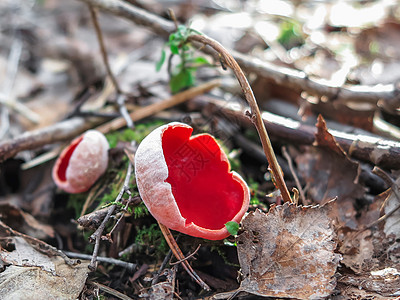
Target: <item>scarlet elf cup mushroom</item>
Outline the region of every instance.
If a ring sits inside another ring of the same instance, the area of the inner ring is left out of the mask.
[[[54,181],[58,187],[69,193],[79,193],[87,191],[106,170],[108,163],[108,153],[109,145],[105,137],[101,132],[94,130],[89,130],[79,137],[72,141],[68,147],[64,149],[58,158],[53,168],[52,175]]]
[[[203,134],[191,136],[193,129],[184,123],[173,122],[159,127],[149,134],[140,144],[135,155],[135,172],[138,189],[142,199],[152,215],[161,223],[171,229],[190,235],[212,240],[224,239],[230,234],[224,225],[230,221],[240,222],[248,208],[250,196],[248,186],[239,174],[230,170],[230,165],[227,157],[215,140],[211,135]]]

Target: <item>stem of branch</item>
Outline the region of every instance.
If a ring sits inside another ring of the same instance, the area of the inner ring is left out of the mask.
[[[107,73],[112,82],[113,85],[118,94],[122,94],[121,90],[117,81],[111,69],[108,58],[101,29],[98,20],[97,13],[96,9],[91,5],[93,4],[88,4],[89,9],[91,17],[96,33],[101,52],[103,61],[106,68]]]
[[[285,202],[291,202],[290,195],[283,177],[283,173],[278,163],[267,132],[258,106],[252,90],[243,72],[238,64],[231,54],[218,42],[210,38],[203,35],[190,35],[188,40],[202,43],[211,47],[219,53],[225,61],[226,65],[232,69],[235,75],[238,80],[244,94],[245,98],[249,105],[251,110],[251,118],[258,132],[266,156],[273,176],[275,179],[276,184],[281,193],[282,197]]]
[[[96,269],[97,265],[97,257],[99,249],[100,243],[101,238],[106,225],[112,215],[117,207],[117,206],[118,205],[114,204],[109,207],[107,214],[98,228],[89,238],[89,241],[94,241],[95,243],[91,261],[89,267],[89,269],[93,271]],[[129,186],[129,182],[131,177],[132,171],[132,165],[133,164],[129,163],[127,172],[124,184],[117,197],[116,198],[115,202],[120,202],[124,193],[128,190]]]

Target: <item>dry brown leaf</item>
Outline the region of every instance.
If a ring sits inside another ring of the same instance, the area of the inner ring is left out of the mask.
[[[333,214],[338,218],[339,224],[353,229],[357,228],[357,223],[355,218],[356,214],[353,204],[357,198],[362,197],[365,191],[364,187],[358,183],[359,165],[350,159],[337,143],[333,136],[328,131],[325,122],[321,116],[319,116],[317,125],[318,131],[316,135],[316,143],[318,147],[312,147],[308,148],[307,152],[297,156],[296,160],[300,174],[304,178],[308,185],[308,196],[315,202],[319,204],[323,204],[336,196],[338,199],[333,210]]]
[[[343,243],[340,247],[339,251],[343,256],[341,263],[353,270],[357,275],[367,270],[372,260],[374,252],[374,247],[372,242],[371,231],[369,230],[365,230],[360,233],[358,232],[349,232],[344,239]]]
[[[0,260],[6,264],[5,270],[0,273],[0,299],[4,300],[13,299],[32,299],[33,295],[35,299],[77,299],[85,284],[89,271],[88,267],[89,263],[85,261],[81,261],[71,260],[62,253],[53,247],[41,241],[17,232],[12,229],[0,221],[0,234],[1,238],[0,251]]]
[[[239,261],[242,269],[243,279],[239,290],[262,296],[279,297],[288,297],[302,299],[319,299],[330,295],[336,285],[335,273],[341,255],[333,253],[336,247],[335,234],[331,224],[331,220],[328,215],[332,201],[324,206],[303,207],[286,203],[282,205],[272,207],[266,215],[258,210],[247,215],[243,221],[244,232],[238,237],[238,249]]]

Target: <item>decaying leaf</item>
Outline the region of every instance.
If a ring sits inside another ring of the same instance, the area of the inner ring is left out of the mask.
[[[243,278],[239,290],[262,296],[277,297],[288,297],[302,299],[320,299],[331,294],[336,285],[335,272],[341,256],[334,253],[336,246],[335,235],[328,214],[332,201],[324,206],[303,207],[286,203],[282,205],[272,207],[266,215],[258,210],[247,215],[243,221],[244,232],[238,237],[238,252]]]
[[[340,247],[339,251],[343,256],[341,263],[351,269],[357,274],[359,274],[367,270],[371,263],[374,252],[374,247],[372,241],[371,232],[370,230],[366,230],[361,232],[357,231],[348,233],[344,239],[343,243]]]
[[[354,229],[358,227],[355,219],[356,213],[353,204],[357,198],[361,198],[365,191],[362,185],[358,183],[359,165],[350,159],[337,143],[334,138],[328,131],[324,120],[319,116],[317,125],[318,131],[316,135],[317,147],[311,147],[303,154],[297,156],[296,160],[298,167],[300,173],[307,183],[309,187],[307,191],[309,196],[316,203],[323,204],[335,197],[338,198],[334,210],[340,224]]]
[[[70,260],[61,253],[51,246],[41,241],[25,236],[14,231],[0,221],[0,230],[4,233],[9,233],[8,237],[3,237],[0,247],[0,259],[6,266],[4,271],[0,273],[0,297],[2,300],[15,299],[30,299],[34,296],[35,299],[77,299],[83,288],[89,271],[88,266],[88,262]]]

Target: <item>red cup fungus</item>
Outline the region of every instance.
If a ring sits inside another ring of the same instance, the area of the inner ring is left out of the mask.
[[[212,136],[207,134],[202,134],[191,136],[193,129],[184,123],[173,122],[155,129],[140,143],[135,156],[135,172],[138,189],[142,199],[153,216],[161,223],[171,229],[193,236],[213,240],[218,240],[228,237],[229,233],[225,226],[226,222],[233,221],[239,223],[248,208],[250,196],[248,186],[239,174],[230,170],[230,164],[225,154]]]
[[[106,170],[108,163],[108,153],[109,145],[105,137],[101,132],[94,130],[89,130],[79,137],[72,141],[70,145],[62,151],[53,168],[52,173],[53,179],[58,187],[67,192],[72,193],[80,193],[88,190]]]

